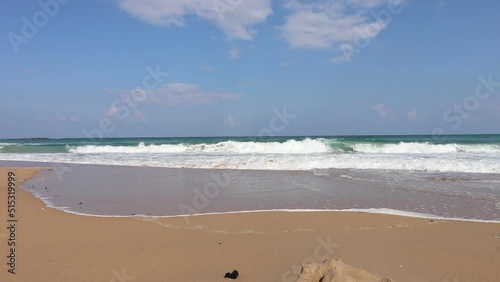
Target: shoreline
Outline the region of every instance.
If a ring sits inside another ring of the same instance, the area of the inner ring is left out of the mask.
[[[360,209],[332,210],[282,210],[278,209],[274,210],[248,210],[213,213],[206,213],[183,215],[169,215],[159,216],[138,214],[132,215],[99,215],[80,213],[61,208],[54,207],[49,205],[41,199],[32,195],[39,200],[48,208],[72,215],[96,218],[154,218],[158,219],[179,218],[200,217],[209,216],[241,214],[268,213],[356,213],[363,214],[384,215],[407,218],[438,220],[448,221],[467,222],[485,223],[500,224],[500,221],[488,220],[453,218],[448,218],[425,214],[418,214],[397,210],[383,209],[371,211]]]

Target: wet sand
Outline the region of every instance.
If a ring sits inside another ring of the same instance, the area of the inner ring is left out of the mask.
[[[237,281],[294,281],[302,263],[321,260],[327,257],[340,258],[345,262],[380,276],[389,277],[397,281],[500,281],[500,224],[422,219],[397,216],[347,212],[269,212],[199,216],[184,218],[107,218],[76,215],[49,208],[42,202],[25,191],[17,189],[16,275],[7,273],[7,229],[2,227],[0,234],[0,252],[2,259],[0,271],[0,281],[225,281],[223,274],[236,268],[241,274]],[[35,172],[29,169],[0,169],[0,223],[7,225],[6,199],[7,193],[7,171],[15,171],[17,181],[27,179]]]

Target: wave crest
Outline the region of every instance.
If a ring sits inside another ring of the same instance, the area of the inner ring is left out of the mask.
[[[327,153],[334,151],[323,139],[310,139],[308,138],[300,141],[294,140],[288,140],[285,142],[249,142],[227,141],[211,144],[201,143],[203,144],[180,144],[146,145],[142,142],[137,146],[102,146],[90,145],[74,147],[69,147],[68,150],[71,153],[89,154],[96,153],[183,153],[220,153],[243,154],[304,154]]]
[[[67,151],[71,153],[88,154],[108,153],[127,154],[159,154],[163,153],[178,154],[184,153],[201,154],[298,154],[302,155],[307,154],[350,153],[389,154],[432,154],[461,153],[465,152],[472,153],[500,153],[500,145],[488,144],[439,144],[411,142],[402,142],[394,144],[355,143],[353,144],[339,142],[334,139],[325,139],[321,138],[313,139],[308,138],[300,141],[291,139],[284,142],[256,142],[226,141],[212,144],[208,143],[194,144],[178,144],[146,145],[142,142],[136,146],[114,146],[106,145],[102,146],[96,145],[74,146],[76,147],[67,146]]]

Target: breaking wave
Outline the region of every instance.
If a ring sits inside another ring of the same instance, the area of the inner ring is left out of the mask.
[[[67,146],[68,152],[73,153],[86,154],[109,153],[206,153],[251,154],[309,154],[332,153],[350,153],[397,154],[437,154],[471,152],[472,153],[500,153],[500,145],[490,144],[439,144],[411,142],[402,142],[395,144],[359,143],[344,143],[331,139],[325,139],[321,138],[313,139],[308,138],[300,141],[294,140],[288,140],[284,142],[255,142],[227,141],[211,144],[204,143],[198,144],[178,144],[146,145],[142,142],[136,146],[109,146],[89,145],[73,147]]]
[[[472,152],[475,153],[500,153],[500,145],[484,144],[469,145],[459,144],[438,144],[422,143],[410,142],[408,143],[403,142],[396,144],[354,144],[352,149],[356,152],[369,153],[379,153],[392,154],[396,153],[401,154],[424,154],[447,153]]]
[[[301,141],[291,140],[284,142],[250,142],[226,141],[213,144],[174,144],[152,145],[146,145],[142,142],[137,146],[97,146],[91,145],[69,148],[68,151],[72,153],[90,154],[93,153],[180,153],[221,153],[244,154],[304,154],[327,153],[331,152],[332,148],[322,139],[306,139]]]

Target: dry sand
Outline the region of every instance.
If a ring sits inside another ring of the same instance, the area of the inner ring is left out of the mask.
[[[382,277],[388,277],[396,281],[500,281],[500,224],[420,219],[407,217],[344,212],[325,212],[295,213],[277,212],[233,214],[190,217],[188,224],[184,218],[147,219],[143,218],[101,218],[74,215],[46,207],[42,202],[23,190],[17,189],[16,258],[16,275],[8,274],[7,257],[7,171],[15,171],[18,184],[35,173],[34,169],[0,169],[0,281],[107,281],[233,281],[222,278],[224,273],[237,269],[240,275],[236,281],[295,281],[302,263],[322,260],[327,257],[340,258],[346,263]]]

